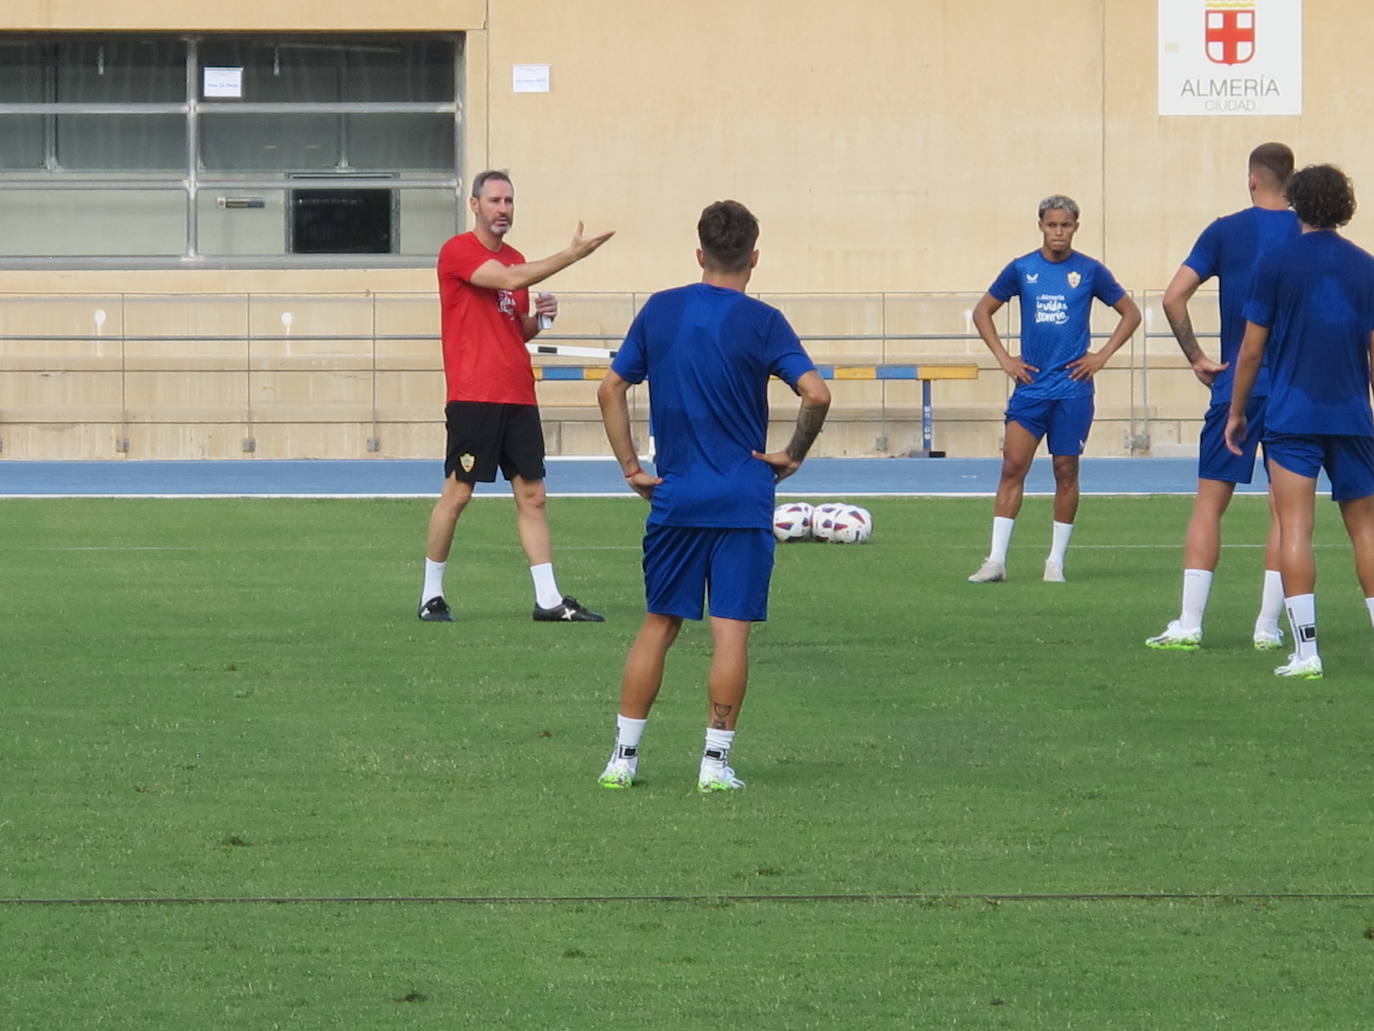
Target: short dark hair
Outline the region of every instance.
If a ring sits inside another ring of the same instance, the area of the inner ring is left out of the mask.
[[[471,197],[479,198],[483,188],[487,182],[493,180],[504,182],[514,187],[507,170],[489,169],[481,172],[473,179],[471,190]]]
[[[1292,176],[1286,187],[1286,196],[1295,213],[1303,223],[1315,229],[1335,229],[1348,223],[1357,208],[1352,182],[1339,168],[1328,164],[1307,166]]]
[[[755,216],[742,204],[733,200],[723,200],[708,205],[703,211],[698,223],[698,238],[707,264],[718,271],[737,272],[747,269],[759,234],[759,225]]]
[[[1270,185],[1281,190],[1291,177],[1295,166],[1295,159],[1292,151],[1287,145],[1277,142],[1268,142],[1258,146],[1250,153],[1248,167],[1250,173],[1264,175],[1270,179]]]

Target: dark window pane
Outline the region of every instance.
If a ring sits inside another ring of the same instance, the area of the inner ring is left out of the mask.
[[[346,115],[347,157],[349,166],[361,171],[454,173],[455,167],[455,123],[452,115],[407,114],[403,115]]]
[[[332,103],[340,100],[340,77],[342,68],[339,47],[325,42],[292,42],[248,39],[207,41],[201,48],[200,59],[204,67],[243,67],[243,101],[254,103]],[[235,103],[234,99],[222,100],[210,98],[211,102]]]
[[[185,169],[187,164],[186,119],[181,115],[63,115],[56,116],[57,136],[57,162],[60,168],[69,170],[173,171]]]
[[[306,171],[337,169],[340,158],[340,117],[336,115],[236,115],[208,113],[201,118],[201,153],[204,169],[212,171]]]
[[[329,189],[293,191],[291,195],[292,223],[292,252],[299,254],[390,253],[392,249],[392,190]]]
[[[185,44],[177,39],[112,40],[66,41],[57,43],[57,101],[68,103],[177,103],[186,100]]]
[[[404,41],[394,42],[375,41],[357,43],[346,50],[347,73],[344,77],[344,100],[351,102],[452,102],[455,96],[454,45],[452,41]]]
[[[44,121],[42,115],[0,115],[0,140],[4,141],[0,148],[0,170],[34,170],[44,168]]]
[[[45,85],[48,69],[54,65],[53,51],[50,45],[27,41],[0,41],[0,103],[41,103],[47,100]]]

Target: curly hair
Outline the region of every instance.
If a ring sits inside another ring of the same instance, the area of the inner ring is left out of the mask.
[[[1352,182],[1339,168],[1328,164],[1308,166],[1293,175],[1286,186],[1286,196],[1295,213],[1304,224],[1315,229],[1336,229],[1348,223],[1357,208]]]
[[[748,268],[759,233],[759,225],[755,216],[742,204],[732,199],[713,203],[703,210],[698,225],[698,236],[701,248],[708,263],[721,271],[738,272]]]
[[[1073,199],[1061,194],[1055,194],[1045,198],[1038,204],[1038,219],[1042,221],[1049,210],[1064,210],[1077,222],[1080,216],[1079,206]]]

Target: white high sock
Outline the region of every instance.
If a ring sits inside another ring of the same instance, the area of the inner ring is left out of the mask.
[[[635,719],[617,714],[617,736],[615,748],[615,758],[636,759],[638,755],[638,749],[643,732],[648,719]]]
[[[1212,571],[1200,569],[1184,569],[1182,599],[1179,621],[1181,628],[1185,630],[1201,630],[1204,616],[1214,575]]]
[[[1365,601],[1370,617],[1372,626],[1374,623],[1374,597],[1366,598]]]
[[[424,566],[424,583],[421,600],[421,605],[432,598],[442,596],[444,592],[443,584],[446,562],[435,562],[426,558]]]
[[[1010,542],[1015,523],[1015,519],[995,516],[993,520],[992,535],[989,559],[1005,566]]]
[[[718,768],[728,765],[729,752],[736,732],[712,728],[707,728],[702,763],[703,767],[710,765]]]
[[[1296,658],[1300,660],[1309,658],[1317,654],[1317,637],[1315,619],[1315,599],[1313,593],[1286,597],[1284,600],[1293,636]]]
[[[1055,521],[1052,524],[1052,545],[1048,560],[1063,566],[1065,559],[1065,553],[1074,528],[1074,524]]]
[[[1281,574],[1279,570],[1266,569],[1264,575],[1261,608],[1255,624],[1256,632],[1262,631],[1274,632],[1278,630],[1280,618],[1283,612],[1283,594]]]
[[[563,597],[556,584],[552,563],[542,563],[529,567],[534,587],[537,605],[542,608],[552,608],[560,604]]]

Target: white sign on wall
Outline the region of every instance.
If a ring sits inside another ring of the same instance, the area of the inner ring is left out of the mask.
[[[243,87],[243,67],[204,67],[203,72],[203,95],[207,98],[241,98]]]
[[[1298,115],[1302,113],[1302,0],[1158,0],[1158,102],[1160,115]]]
[[[518,93],[550,93],[550,66],[546,64],[513,64],[512,84],[513,92]]]

